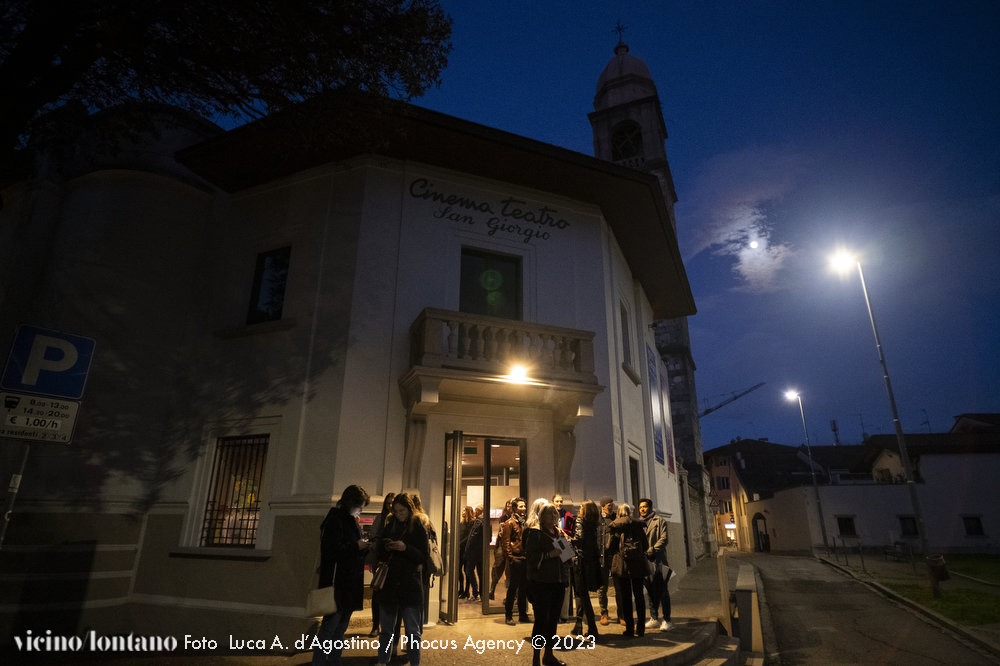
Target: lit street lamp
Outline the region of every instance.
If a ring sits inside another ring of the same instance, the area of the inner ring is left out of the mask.
[[[790,390],[785,393],[786,399],[798,402],[809,460],[809,464],[817,511],[824,547],[828,547],[827,535],[821,505],[821,501],[816,478],[810,442],[801,397],[797,391]]]
[[[855,264],[857,268],[874,336],[878,355],[883,371],[883,377],[890,404],[897,441],[906,484],[908,488],[921,546],[925,558],[929,555],[926,532],[920,508],[918,496],[904,435],[902,429],[886,362],[879,337],[860,261],[846,251],[840,250],[831,259],[831,266],[843,275]],[[934,595],[939,596],[937,581],[932,572],[931,578]]]

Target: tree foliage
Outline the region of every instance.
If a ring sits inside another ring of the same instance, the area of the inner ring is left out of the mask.
[[[130,101],[167,103],[207,117],[226,116],[240,121],[261,117],[332,90],[353,89],[410,100],[438,82],[450,48],[451,20],[434,0],[2,0],[0,16],[0,152],[23,145],[44,120],[72,108],[91,113]]]

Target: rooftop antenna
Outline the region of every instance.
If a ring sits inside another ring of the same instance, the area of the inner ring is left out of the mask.
[[[929,434],[933,432],[932,431],[928,413],[926,409],[921,409],[924,415],[924,421],[919,425],[923,425],[927,427],[927,431]]]
[[[835,419],[831,421],[831,429],[833,433],[835,445],[840,445],[839,432],[837,421]]]

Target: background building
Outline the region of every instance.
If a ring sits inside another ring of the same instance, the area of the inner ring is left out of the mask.
[[[871,436],[864,445],[811,447],[820,500],[818,511],[806,449],[755,440],[738,440],[706,453],[706,463],[712,475],[713,492],[721,505],[715,521],[720,541],[744,551],[799,551],[825,547],[819,521],[821,512],[828,546],[880,550],[901,546],[903,551],[920,552],[920,538],[894,435]],[[1000,471],[1000,439],[988,415],[961,415],[950,433],[905,435],[926,530],[928,548],[933,552],[1000,553],[1000,526],[983,503],[992,496],[993,480]]]

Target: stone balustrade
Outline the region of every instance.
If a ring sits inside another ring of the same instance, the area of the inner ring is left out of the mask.
[[[528,379],[538,381],[565,381],[595,384],[593,332],[458,312],[427,308],[422,311],[411,327],[411,363],[415,366],[456,369],[495,376],[506,376],[517,363],[526,366]]]

